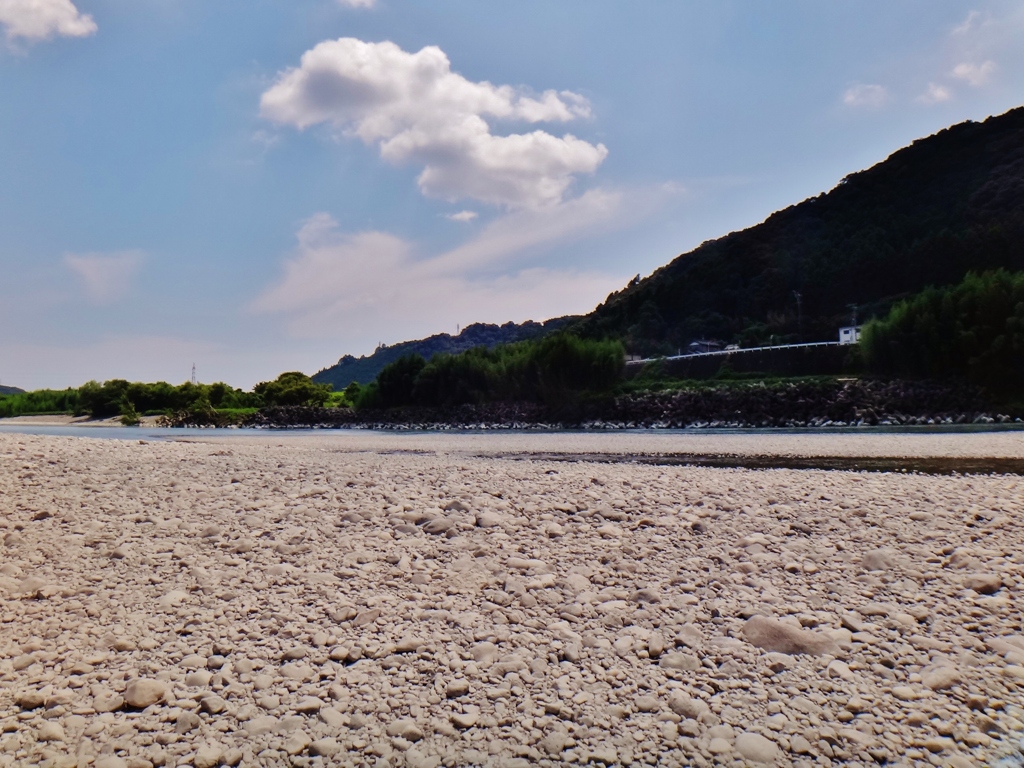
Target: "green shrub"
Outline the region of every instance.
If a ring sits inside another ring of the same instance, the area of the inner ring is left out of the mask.
[[[308,376],[300,372],[287,372],[281,374],[276,380],[269,382],[261,382],[254,387],[254,393],[262,398],[263,404],[270,406],[285,406],[302,405],[323,406],[331,393],[332,387],[328,384],[317,384]]]
[[[141,419],[139,415],[131,401],[126,398],[122,402],[120,412],[120,423],[124,426],[137,426],[141,423]]]

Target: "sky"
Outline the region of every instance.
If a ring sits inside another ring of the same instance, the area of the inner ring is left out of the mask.
[[[514,3],[448,0],[0,0],[0,383],[28,388],[77,386],[90,379],[187,381],[195,364],[199,379],[247,387],[291,369],[312,373],[347,355],[480,322],[521,322],[590,311],[609,294],[709,239],[756,224],[773,212],[834,187],[844,176],[880,161],[903,145],[955,123],[986,118],[1024,103],[1024,9],[1017,0],[976,4],[943,0],[808,0],[688,2],[684,0],[518,0]]]

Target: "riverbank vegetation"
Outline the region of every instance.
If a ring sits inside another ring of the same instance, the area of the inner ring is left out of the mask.
[[[386,366],[371,384],[359,389],[355,397],[355,407],[360,410],[411,406],[444,407],[501,402],[527,402],[558,406],[580,398],[609,393],[623,380],[625,364],[624,350],[619,342],[585,340],[566,334],[557,334],[540,340],[501,345],[492,349],[481,347],[455,355],[439,353],[428,362],[418,355],[405,356]]]
[[[113,379],[102,383],[90,381],[80,387],[61,390],[39,390],[0,397],[0,417],[46,414],[62,414],[100,418],[121,417],[133,422],[141,415],[159,415],[174,411],[209,408],[217,410],[257,409],[264,404],[260,395],[233,388],[222,382],[207,385],[187,383],[175,386],[165,382],[145,383]]]
[[[979,274],[971,273],[960,283],[951,287],[931,287],[919,294],[896,305],[886,316],[869,322],[864,328],[861,343],[862,354],[868,371],[888,377],[923,379],[961,379],[983,388],[995,398],[1020,402],[1024,379],[1024,273],[998,270]]]

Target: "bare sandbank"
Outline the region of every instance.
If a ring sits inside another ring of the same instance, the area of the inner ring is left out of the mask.
[[[1011,750],[1023,727],[1024,647],[1019,602],[1024,583],[1024,480],[1018,477],[736,469],[501,458],[499,453],[679,450],[679,443],[752,452],[752,437],[669,435],[363,435],[150,442],[0,434],[0,594],[4,598],[0,627],[0,765],[387,766],[669,765],[989,765]],[[984,444],[973,435],[907,440],[900,435],[827,436],[767,436],[769,450],[940,454],[943,448],[1018,455],[1020,440],[1011,433]]]

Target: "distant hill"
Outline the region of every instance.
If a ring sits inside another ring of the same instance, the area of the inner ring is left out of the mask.
[[[856,306],[858,322],[885,311],[896,301],[929,285],[948,285],[960,281],[967,272],[995,268],[1024,269],[1024,107],[981,122],[965,122],[913,143],[870,169],[846,177],[833,190],[776,213],[761,224],[706,243],[613,295],[573,327],[582,336],[622,338],[628,351],[645,355],[671,353],[696,339],[707,338],[749,345],[835,338],[838,327],[850,324]]]
[[[445,333],[434,335],[425,339],[403,342],[388,346],[381,346],[371,355],[357,358],[350,355],[343,356],[335,365],[317,372],[312,378],[318,383],[329,383],[338,391],[354,381],[364,384],[373,381],[384,366],[407,354],[418,354],[428,360],[438,353],[457,353],[481,346],[492,348],[498,345],[536,338],[561,329],[578,320],[578,316],[567,316],[548,320],[542,323],[530,321],[520,324],[509,322],[502,325],[477,323],[468,326],[455,336]]]
[[[15,387],[0,385],[0,396],[6,395],[10,395],[22,393],[26,390]]]

